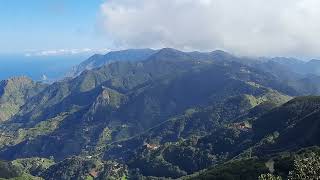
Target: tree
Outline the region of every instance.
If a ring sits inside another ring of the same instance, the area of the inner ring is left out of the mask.
[[[259,180],[281,180],[283,179],[279,176],[275,176],[269,173],[267,174],[263,174],[258,177]]]
[[[291,180],[319,180],[320,178],[320,156],[319,156],[312,152],[308,157],[298,157],[294,162],[294,167],[293,171],[290,171],[289,174],[288,179]]]

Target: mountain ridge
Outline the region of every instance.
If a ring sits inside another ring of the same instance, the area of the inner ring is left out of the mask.
[[[34,96],[45,88],[47,85],[41,83],[35,82],[30,79],[26,77],[14,77],[7,80],[4,80],[0,82],[0,121],[5,121],[9,119],[19,111],[20,107],[21,106],[30,98]]]
[[[39,84],[40,88],[29,80],[21,84],[31,84],[30,89],[36,88],[21,104],[8,120],[0,123],[0,157],[25,168],[25,173],[50,179],[54,176],[63,176],[63,179],[81,179],[93,175],[103,178],[111,174],[118,178],[123,177],[142,179],[147,178],[183,178],[211,167],[218,167],[222,169],[235,166],[242,168],[247,161],[251,166],[260,165],[259,174],[269,172],[264,162],[275,154],[290,152],[294,153],[300,149],[319,145],[318,137],[320,130],[318,121],[320,105],[319,97],[295,97],[307,94],[318,94],[312,85],[317,79],[317,75],[313,75],[314,81],[303,80],[305,76],[298,73],[291,80],[284,76],[283,70],[288,68],[279,63],[262,61],[256,62],[220,51],[204,53],[198,52],[185,52],[168,48],[154,52],[144,59],[125,60],[120,57],[118,61],[113,61],[96,68],[85,70],[77,76],[47,85]],[[26,94],[24,87],[19,87],[10,92]],[[34,166],[40,167],[38,171],[27,170]],[[250,173],[257,178],[259,173]],[[271,71],[268,67],[277,67]],[[18,86],[19,78],[14,84]],[[289,148],[293,144],[296,148]],[[8,83],[2,82],[3,86]]]

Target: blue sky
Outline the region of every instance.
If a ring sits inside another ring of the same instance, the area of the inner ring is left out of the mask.
[[[254,56],[284,56],[320,58],[320,23],[317,23],[320,16],[320,0],[237,0],[115,0],[0,0],[0,53],[13,53],[31,50],[41,53],[32,53],[38,55],[45,55],[62,54],[66,52],[80,52],[87,48],[91,49],[86,53],[103,52],[107,51],[92,51],[92,49],[158,48],[169,47],[185,50],[192,50],[209,51],[217,49],[221,49],[237,55]]]
[[[100,5],[105,1],[101,0],[85,0],[81,1],[77,0],[0,0],[0,54],[13,53],[24,53],[31,50],[37,51],[61,49],[70,49],[93,48],[99,49],[102,48],[108,48],[108,41],[100,30],[98,21]]]

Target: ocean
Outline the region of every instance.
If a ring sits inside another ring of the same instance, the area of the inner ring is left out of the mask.
[[[8,79],[8,78],[16,76],[26,76],[31,78],[36,81],[40,81],[45,80],[48,82],[50,82],[64,78],[67,72],[69,72],[72,68],[74,66],[78,64],[87,59],[91,55],[79,55],[57,56],[49,56],[29,57],[17,55],[0,55],[0,80]]]

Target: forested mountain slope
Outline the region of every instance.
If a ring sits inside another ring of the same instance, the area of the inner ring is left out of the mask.
[[[237,57],[221,51],[215,51],[207,53],[193,52],[184,52],[168,48],[156,51],[146,50],[126,59],[130,51],[114,52],[114,59],[107,63],[103,62],[100,67],[84,71],[78,76],[54,83],[48,86],[22,79],[8,86],[6,82],[2,82],[1,101],[8,108],[8,102],[16,106],[14,110],[0,126],[0,159],[23,162],[23,170],[33,164],[46,164],[38,171],[24,171],[24,173],[51,179],[58,175],[66,179],[84,179],[92,175],[96,178],[114,177],[119,178],[140,178],[147,177],[180,178],[210,167],[227,168],[223,164],[231,162],[235,159],[240,160],[240,167],[246,158],[257,158],[247,163],[261,165],[264,173],[266,168],[262,165],[265,157],[288,151],[295,151],[310,146],[319,145],[318,111],[320,107],[319,97],[294,97],[306,94],[318,94],[313,88],[302,88],[293,82],[302,81],[305,86],[312,87],[313,81],[303,81],[299,72],[292,80],[281,76],[282,67],[268,72],[263,60],[255,62],[251,59]],[[31,159],[33,156],[46,159]],[[275,67],[274,62],[267,66]]]
[[[0,121],[5,121],[9,119],[19,111],[21,106],[25,104],[27,101],[38,93],[42,91],[47,85],[35,82],[28,78],[24,77],[17,77],[1,81],[0,84]]]

